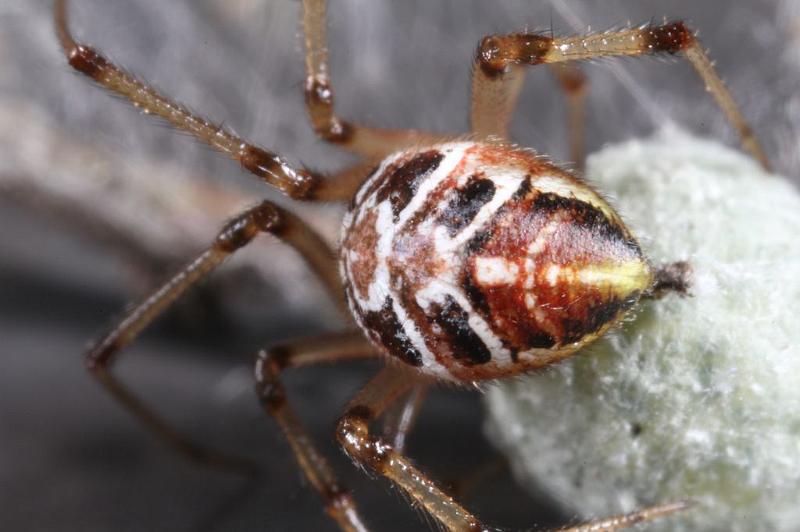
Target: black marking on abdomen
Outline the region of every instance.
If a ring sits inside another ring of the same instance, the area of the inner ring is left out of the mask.
[[[532,190],[531,175],[526,175],[525,179],[521,182],[519,187],[514,193],[511,198],[512,201],[518,201],[524,199]]]
[[[632,250],[636,256],[642,256],[638,243],[625,233],[620,224],[614,223],[606,217],[603,211],[589,203],[575,198],[562,196],[555,193],[540,193],[535,198],[532,209],[556,214],[560,212],[569,216],[571,222],[578,226],[582,226],[588,229],[599,238],[619,241]]]
[[[556,342],[554,338],[549,334],[543,331],[536,331],[528,335],[526,343],[529,348],[549,349],[555,346]]]
[[[408,205],[416,193],[420,184],[436,170],[444,158],[444,154],[436,150],[431,150],[418,154],[409,160],[387,169],[388,174],[376,197],[379,203],[388,197],[392,208],[394,222],[398,221],[400,212]]]
[[[440,217],[439,222],[447,227],[449,236],[453,237],[470,224],[482,207],[494,197],[495,191],[495,185],[491,180],[477,176],[472,176],[464,188],[455,190],[453,197]]]
[[[352,196],[352,197],[348,205],[348,212],[352,212],[356,209],[359,204],[356,199],[359,198],[359,194],[357,193]],[[365,183],[372,179],[376,173],[380,168],[380,164],[376,164],[366,175],[369,176],[364,180],[364,184]],[[376,183],[371,183],[367,192],[361,195],[362,201],[370,197],[376,187]],[[362,188],[364,185],[362,182]]]
[[[403,362],[418,367],[423,365],[422,356],[406,333],[393,308],[393,300],[388,295],[380,311],[372,311],[364,314],[363,323],[366,328],[378,336],[378,343],[384,347],[390,355],[400,358]]]
[[[497,210],[489,221],[481,230],[476,232],[472,238],[467,242],[464,248],[467,256],[471,255],[478,252],[483,249],[486,243],[494,236],[495,230],[494,224],[496,220],[502,219],[510,204],[522,199],[532,191],[530,175],[525,177],[510,199]]]
[[[487,363],[491,360],[491,354],[488,348],[468,323],[469,314],[448,294],[443,305],[431,305],[433,322],[440,327],[451,347],[453,356],[464,365],[475,365]]]
[[[637,291],[631,294],[628,298],[622,299],[615,297],[609,299],[592,306],[586,313],[585,317],[578,319],[566,319],[562,321],[563,332],[563,336],[561,340],[562,345],[577,342],[587,335],[595,333],[605,325],[614,320],[619,313],[631,308],[639,298],[640,293]]]
[[[468,266],[462,270],[460,278],[460,284],[472,307],[484,317],[487,321],[491,319],[491,310],[484,293],[481,288],[474,283],[473,276]],[[469,260],[464,260],[465,265],[469,265]]]

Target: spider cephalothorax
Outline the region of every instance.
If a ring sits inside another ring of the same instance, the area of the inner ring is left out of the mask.
[[[638,245],[613,209],[586,184],[527,150],[477,142],[456,142],[400,152],[386,159],[364,183],[345,218],[341,252],[341,267],[351,311],[376,345],[386,353],[439,378],[462,381],[496,378],[540,367],[568,355],[594,339],[619,320],[651,284],[654,276]]]

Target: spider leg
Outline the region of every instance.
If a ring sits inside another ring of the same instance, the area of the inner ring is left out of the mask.
[[[328,200],[342,197],[341,187],[335,179],[324,180],[319,174],[307,169],[293,166],[281,156],[246,141],[225,128],[191,112],[185,107],[165,96],[112,63],[93,48],[76,42],[69,30],[67,16],[67,0],[54,0],[54,17],[57,35],[70,65],[79,72],[89,77],[104,88],[127,100],[145,113],[159,117],[177,129],[184,131],[240,163],[243,168],[292,198],[302,200]]]
[[[367,158],[339,171],[330,173],[330,177],[326,179],[318,194],[318,199],[326,201],[349,201],[353,198],[363,182],[379,164],[380,160],[376,158]]]
[[[502,75],[491,78],[474,71],[472,79],[471,124],[473,133],[483,137],[494,137],[502,141],[509,139],[508,129],[524,80],[523,68],[519,65],[511,64],[503,71]],[[559,86],[566,97],[568,140],[570,148],[570,160],[576,163],[579,169],[583,168],[584,156],[586,76],[578,66],[554,63],[550,65],[550,70]]]
[[[135,339],[143,329],[147,326],[189,288],[199,282],[214,270],[229,256],[249,243],[260,233],[270,233],[280,238],[298,251],[320,277],[340,304],[344,305],[333,253],[324,241],[296,217],[269,202],[265,201],[234,218],[224,226],[212,245],[142,302],[127,312],[121,321],[86,354],[86,364],[89,371],[128,411],[160,439],[195,462],[241,469],[246,465],[240,460],[204,450],[184,439],[163,420],[123,386],[111,371],[111,364],[118,353]]]
[[[660,25],[650,25],[626,30],[563,38],[555,38],[540,34],[516,34],[487,36],[481,41],[476,55],[473,82],[472,122],[474,131],[482,136],[504,134],[510,112],[500,113],[500,119],[491,119],[490,109],[510,106],[502,100],[510,85],[517,82],[508,80],[520,76],[516,69],[525,65],[552,64],[616,56],[639,56],[663,53],[671,54],[682,53],[694,68],[730,122],[739,134],[743,148],[769,170],[769,164],[765,154],[756,137],[724,83],[716,72],[711,61],[694,33],[681,20]]]
[[[396,400],[402,397],[413,385],[416,379],[405,370],[393,367],[386,367],[363,388],[349,404],[345,413],[337,424],[337,438],[349,456],[359,465],[370,471],[384,476],[401,488],[448,530],[483,530],[481,523],[446,493],[430,480],[404,456],[395,450],[384,440],[371,434],[369,424],[376,419]]]
[[[578,66],[567,63],[553,63],[551,69],[566,99],[567,115],[567,129],[569,149],[569,160],[575,164],[578,171],[582,173],[585,165],[585,139],[587,76]]]
[[[416,144],[430,145],[445,140],[445,136],[413,130],[403,130],[370,128],[343,120],[334,111],[334,97],[329,74],[326,29],[326,0],[303,0],[303,22],[306,50],[306,67],[305,100],[309,118],[312,126],[319,137],[324,140],[364,156],[382,158],[394,151]]]
[[[384,419],[383,430],[383,438],[399,453],[403,453],[407,442],[407,438],[413,428],[421,408],[425,401],[430,387],[429,383],[425,382],[416,385],[402,402],[395,403],[387,412]]]
[[[281,345],[259,352],[255,368],[256,390],[264,410],[276,420],[289,443],[297,461],[309,482],[324,500],[326,513],[337,522],[343,531],[363,531],[367,529],[363,523],[353,500],[348,491],[339,482],[327,461],[316,449],[306,429],[289,403],[280,376],[282,370],[314,364],[375,357],[377,353],[361,332],[349,332],[321,338],[308,339]]]
[[[480,137],[496,137],[502,140],[508,138],[508,127],[515,109],[524,80],[524,71],[519,65],[509,65],[501,75],[490,78],[473,69],[471,93],[470,124],[472,132]]]
[[[370,471],[385,477],[402,489],[449,531],[476,531],[491,530],[432,481],[405,456],[397,451],[384,439],[371,435],[370,424],[413,387],[419,379],[404,368],[388,366],[369,382],[348,405],[347,409],[337,425],[336,437],[346,452],[357,464]],[[688,508],[688,503],[677,503],[644,509],[633,513],[590,522],[580,526],[566,529],[572,532],[598,531],[603,532],[616,530],[673,513]]]
[[[650,521],[689,509],[694,504],[688,500],[679,502],[650,507],[628,513],[590,521],[579,525],[558,529],[558,532],[611,532],[631,527],[638,524]]]

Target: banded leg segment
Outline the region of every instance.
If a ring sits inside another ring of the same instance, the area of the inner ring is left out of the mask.
[[[350,403],[344,415],[337,424],[337,438],[350,457],[359,465],[390,480],[403,490],[449,531],[482,531],[491,529],[486,526],[434,483],[405,456],[397,451],[383,439],[372,435],[370,431],[370,424],[414,385],[415,376],[403,368],[387,367],[365,386]],[[686,509],[689,505],[685,503],[677,503],[644,509],[634,513],[593,521],[579,526],[566,529],[572,532],[609,532]]]
[[[116,66],[91,47],[76,42],[69,31],[67,21],[67,0],[56,0],[54,12],[57,35],[70,65],[78,71],[86,75],[103,87],[129,101],[144,112],[164,119],[177,129],[182,130],[237,161],[248,171],[295,199],[312,199],[321,182],[320,176],[304,169],[296,169],[278,155],[245,141],[223,127],[192,113],[183,106],[166,97]]]
[[[336,266],[333,253],[325,242],[296,217],[266,201],[232,219],[222,230],[213,244],[182,270],[126,314],[120,322],[86,354],[86,365],[92,375],[135,417],[160,439],[193,460],[205,463],[241,468],[243,462],[203,450],[182,438],[163,420],[124,387],[112,373],[110,367],[116,355],[136,338],[142,330],[146,327],[188,289],[204,278],[220,265],[226,258],[252,241],[257,234],[264,232],[277,236],[300,252],[314,271],[318,272],[328,288],[342,305],[341,288],[336,274]]]
[[[382,158],[394,151],[417,144],[428,145],[446,140],[446,136],[427,133],[415,130],[400,130],[373,128],[366,127],[343,120],[335,113],[333,92],[328,65],[328,53],[326,31],[326,0],[303,0],[303,22],[306,50],[306,69],[305,98],[308,114],[312,127],[320,138],[366,157]]]
[[[308,366],[313,364],[374,357],[378,354],[359,331],[300,341],[278,346],[259,352],[255,368],[256,391],[265,411],[275,419],[289,443],[296,459],[309,482],[324,500],[326,513],[337,522],[342,530],[357,532],[366,530],[353,500],[348,491],[340,484],[328,462],[316,449],[306,429],[287,400],[286,393],[279,375],[284,369]]]
[[[495,103],[490,103],[494,97],[490,88],[507,84],[506,76],[516,76],[515,69],[522,65],[552,64],[615,56],[638,56],[662,53],[674,54],[683,53],[700,77],[740,136],[743,147],[767,169],[769,165],[763,150],[724,83],[718,75],[699,41],[692,32],[683,22],[678,21],[659,25],[651,25],[626,30],[563,38],[555,38],[538,34],[515,34],[490,36],[483,39],[476,55],[473,86],[480,89],[473,92],[473,127],[476,133],[483,135],[498,134],[505,130],[506,124],[502,119],[489,123],[474,111]]]
[[[55,0],[54,16],[57,35],[70,65],[76,70],[92,79],[101,86],[128,101],[145,113],[162,118],[174,127],[191,135],[238,162],[245,169],[292,198],[300,200],[325,200],[338,199],[344,195],[336,179],[326,180],[320,175],[307,169],[295,167],[279,155],[250,143],[223,127],[193,113],[175,101],[163,95],[112,63],[93,48],[76,42],[68,29],[67,0]]]

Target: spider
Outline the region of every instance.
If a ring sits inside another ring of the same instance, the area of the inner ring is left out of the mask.
[[[640,299],[687,292],[691,267],[682,261],[654,268],[614,209],[582,179],[508,140],[507,127],[520,90],[524,65],[548,64],[570,98],[572,158],[579,162],[583,157],[581,126],[583,76],[571,63],[598,57],[682,53],[691,63],[741,137],[743,147],[767,167],[761,147],[693,32],[681,20],[565,39],[530,33],[486,36],[479,44],[474,58],[470,136],[447,136],[412,130],[376,129],[349,122],[336,115],[327,62],[325,0],[303,0],[307,77],[304,89],[310,123],[320,138],[362,156],[362,163],[327,177],[292,165],[279,155],[241,139],[228,130],[198,116],[118,68],[91,47],[76,42],[67,27],[67,0],[55,0],[54,15],[57,35],[70,65],[108,90],[236,160],[246,170],[297,201],[349,201],[338,255],[300,217],[266,200],[228,221],[207,249],[123,317],[86,355],[87,368],[116,400],[157,436],[194,460],[240,469],[241,461],[202,449],[185,440],[117,380],[110,367],[123,348],[179,297],[261,233],[271,234],[298,251],[356,327],[332,338],[286,343],[259,352],[255,364],[256,393],[265,411],[277,421],[307,479],[324,501],[325,511],[344,530],[367,530],[354,500],[315,447],[288,399],[280,378],[282,370],[324,362],[383,357],[388,363],[351,401],[336,426],[336,439],[357,465],[392,482],[448,530],[484,530],[489,528],[425,475],[403,454],[404,441],[426,389],[439,382],[466,384],[505,378],[545,367],[574,354],[618,324]],[[615,530],[687,509],[691,503],[677,501],[587,523],[568,530]],[[389,435],[375,436],[370,425],[385,415]]]

